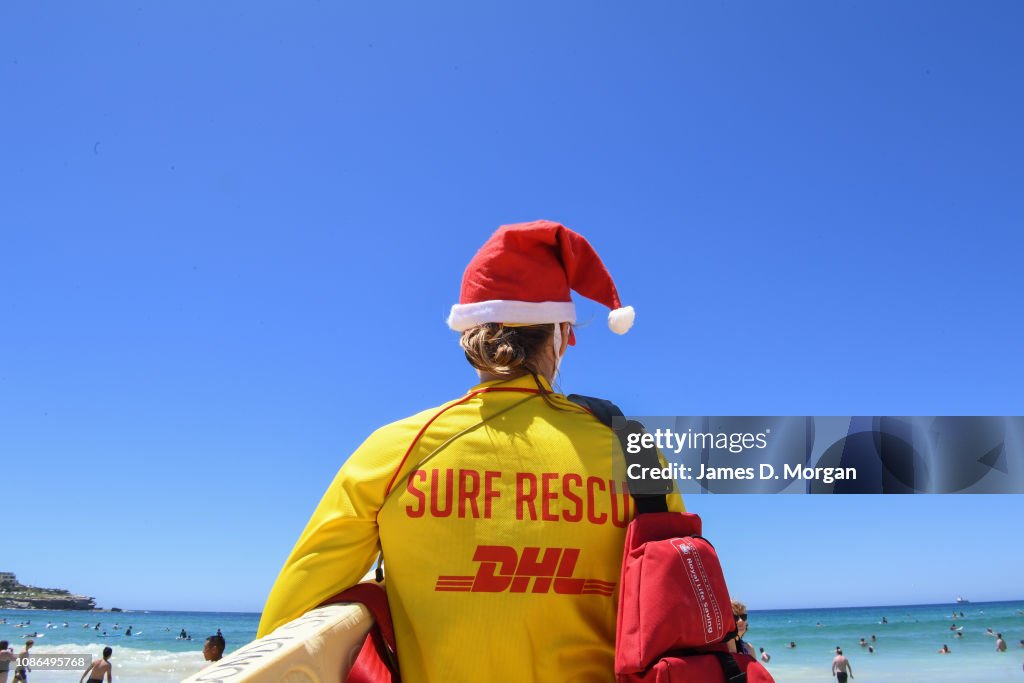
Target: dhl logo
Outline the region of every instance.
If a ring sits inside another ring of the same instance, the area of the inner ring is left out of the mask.
[[[612,596],[617,583],[592,579],[574,578],[573,574],[580,554],[580,548],[553,548],[525,547],[520,555],[514,547],[504,546],[480,545],[476,549],[472,560],[481,563],[475,576],[439,576],[434,591],[498,593],[508,591],[514,593],[545,593]]]

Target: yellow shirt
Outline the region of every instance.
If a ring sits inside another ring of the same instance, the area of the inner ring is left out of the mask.
[[[625,530],[635,508],[622,480],[622,453],[614,433],[583,409],[549,388],[527,377],[481,384],[459,399],[379,429],[346,461],[324,496],[276,580],[261,619],[260,637],[361,580],[382,549],[402,676],[405,683],[476,681],[612,681],[618,584]],[[669,496],[669,509],[683,510],[680,497]]]

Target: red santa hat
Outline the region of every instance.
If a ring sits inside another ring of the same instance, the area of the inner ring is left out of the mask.
[[[636,314],[631,306],[623,307],[611,277],[590,243],[582,236],[558,223],[542,220],[501,226],[480,249],[467,266],[463,278],[459,303],[452,306],[447,322],[451,329],[462,331],[483,323],[539,324],[576,321],[575,307],[570,294],[572,290],[611,309],[608,320],[610,329],[617,334],[625,334],[632,326]]]

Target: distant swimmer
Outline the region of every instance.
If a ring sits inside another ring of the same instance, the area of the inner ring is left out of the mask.
[[[888,622],[887,617],[884,617],[884,615],[881,621],[881,624],[888,624]]]
[[[832,673],[837,679],[837,683],[846,683],[848,677],[853,678],[852,666],[847,658],[843,654],[841,648],[837,648],[835,657],[832,663]]]
[[[877,638],[876,637],[873,633],[871,636],[871,641],[873,642],[877,642]]]
[[[130,625],[126,631],[124,635],[127,636],[131,636],[132,634],[132,626]]]
[[[960,638],[962,639],[963,638],[963,634],[962,629],[954,633],[954,637]]]
[[[869,645],[868,644],[865,638],[861,637],[860,640],[859,645],[862,647],[866,647]]]
[[[822,628],[822,624],[820,621],[816,623],[816,627],[820,628],[821,626]]]
[[[867,649],[867,650],[869,654],[873,654],[875,651],[874,647],[870,645],[869,645]]]
[[[112,647],[105,647],[102,653],[102,659],[91,662],[80,677],[80,683],[82,683],[88,674],[88,679],[87,683],[103,683],[104,679],[108,683],[112,683],[112,665],[109,660],[112,654]]]
[[[1020,639],[1020,645],[1018,645],[1022,648],[1024,648],[1024,639],[1022,639],[1021,641]]]
[[[954,631],[958,630],[955,622],[951,625],[949,630]]]
[[[797,645],[794,641],[790,641],[790,642],[787,646],[788,649],[794,649],[798,646]]]
[[[948,645],[944,644],[937,652],[940,654],[950,654],[951,652],[949,648],[948,649]]]
[[[999,652],[1007,652],[1007,644],[1003,638],[1001,633],[997,634],[996,649]]]
[[[770,662],[771,657],[769,653],[765,652],[764,647],[759,648],[760,656],[760,660],[766,663]],[[1024,646],[1024,641],[1022,641],[1022,646]]]
[[[986,635],[990,636],[995,637],[996,634],[994,633],[992,628],[987,628],[986,631]]]

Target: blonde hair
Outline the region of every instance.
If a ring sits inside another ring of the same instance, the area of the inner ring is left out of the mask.
[[[537,363],[551,346],[554,331],[552,324],[530,325],[508,325],[501,323],[485,323],[463,331],[460,340],[460,345],[464,352],[467,360],[475,369],[501,377],[512,378],[527,374],[538,374]]]
[[[735,599],[731,600],[732,611],[734,615],[747,613],[747,609],[745,604]]]

